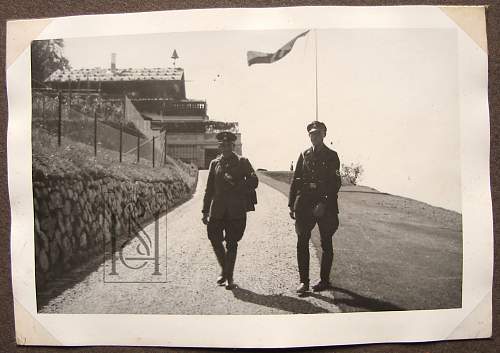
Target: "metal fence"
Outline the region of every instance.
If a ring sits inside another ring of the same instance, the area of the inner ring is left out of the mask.
[[[139,131],[132,122],[127,120],[126,111],[126,97],[105,95],[89,91],[57,91],[49,89],[45,90],[34,90],[32,96],[32,123],[34,128],[42,128],[56,136],[58,145],[71,144],[78,142],[91,146],[95,157],[105,154],[120,162],[125,161],[148,165],[155,167],[176,162],[166,154],[167,144],[165,132],[153,137],[149,138]]]

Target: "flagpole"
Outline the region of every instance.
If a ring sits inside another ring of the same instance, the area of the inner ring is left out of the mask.
[[[315,29],[314,28],[315,48],[315,100],[316,106],[315,105],[316,110],[315,114],[316,112],[315,120],[318,121],[318,69],[317,50],[317,30]]]

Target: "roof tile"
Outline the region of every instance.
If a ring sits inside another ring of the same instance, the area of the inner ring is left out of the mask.
[[[96,68],[88,69],[90,68],[63,70],[58,70],[51,74],[44,82],[63,82],[74,81],[78,79],[85,81],[114,81],[118,80],[123,81],[148,80],[181,80],[183,75],[183,68],[167,68],[136,68],[118,69],[112,72],[110,69]]]

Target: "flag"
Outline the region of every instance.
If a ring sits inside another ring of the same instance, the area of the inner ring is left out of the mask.
[[[306,35],[309,31],[309,29],[294,38],[274,53],[267,53],[255,51],[248,51],[247,54],[248,66],[259,63],[272,63],[281,59],[291,51],[296,40]]]

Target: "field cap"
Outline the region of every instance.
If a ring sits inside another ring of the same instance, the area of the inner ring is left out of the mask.
[[[232,142],[236,141],[237,138],[235,134],[229,131],[223,131],[221,132],[220,132],[216,135],[216,139],[221,143],[226,142]]]
[[[323,130],[326,134],[327,129],[325,124],[323,122],[317,121],[313,121],[307,125],[307,129],[308,133],[314,132],[316,131]]]

